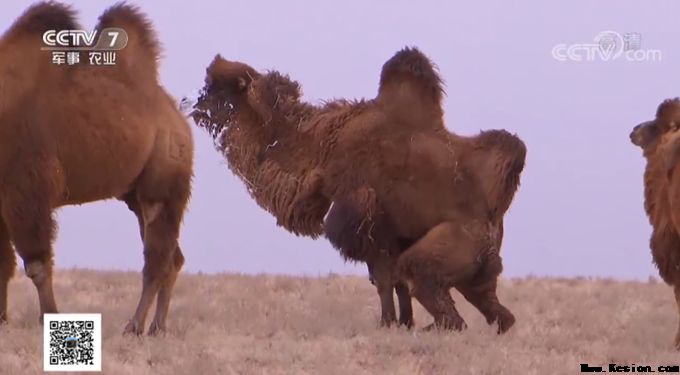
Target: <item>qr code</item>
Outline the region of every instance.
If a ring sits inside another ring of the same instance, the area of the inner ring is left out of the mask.
[[[101,316],[97,314],[45,314],[44,321],[45,336],[44,359],[44,371],[101,371]]]

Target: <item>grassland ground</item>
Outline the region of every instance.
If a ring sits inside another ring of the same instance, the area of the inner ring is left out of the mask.
[[[141,274],[137,272],[57,270],[55,280],[55,291],[61,312],[101,312],[103,329],[103,374],[511,374],[578,374],[580,362],[595,365],[679,365],[680,356],[672,347],[678,318],[671,288],[658,281],[639,282],[596,279],[523,278],[501,280],[499,288],[500,299],[517,316],[517,323],[506,335],[498,336],[478,312],[454,291],[453,296],[469,328],[462,333],[418,331],[432,319],[414,300],[417,329],[410,331],[400,328],[380,329],[377,324],[379,315],[378,300],[374,288],[365,277],[331,275],[326,277],[252,276],[232,274],[205,275],[182,273],[177,283],[166,334],[158,337],[127,337],[121,333],[136,304],[141,285]],[[38,323],[37,295],[30,280],[19,272],[10,285],[9,325],[0,326],[0,374],[42,374],[42,328]]]

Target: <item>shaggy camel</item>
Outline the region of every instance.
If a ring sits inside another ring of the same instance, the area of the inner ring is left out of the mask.
[[[457,329],[464,327],[447,290],[455,285],[492,322],[499,322],[499,331],[505,332],[515,322],[512,314],[497,301],[495,281],[502,268],[498,250],[502,235],[502,216],[511,203],[523,168],[526,149],[520,139],[504,131],[489,131],[468,139],[450,133],[444,128],[441,102],[443,95],[442,82],[430,60],[415,48],[405,48],[385,63],[382,70],[378,97],[372,100],[354,101],[336,100],[317,107],[300,101],[300,86],[276,71],[262,74],[245,64],[226,60],[218,55],[207,69],[206,84],[192,114],[196,123],[210,132],[232,171],[242,179],[256,202],[275,216],[279,225],[296,234],[316,237],[324,233],[347,259],[366,262],[381,298],[383,323],[388,324],[395,320],[393,289],[397,290],[404,324],[413,324],[409,292],[434,316],[436,325]],[[410,292],[401,281],[400,274],[410,286]]]
[[[182,217],[190,195],[193,157],[193,142],[190,126],[176,108],[175,103],[158,82],[157,63],[160,47],[150,22],[134,7],[120,3],[104,11],[95,30],[111,27],[124,28],[129,38],[127,46],[118,52],[115,66],[99,66],[82,63],[69,66],[53,65],[50,52],[42,51],[42,34],[47,30],[81,29],[71,8],[54,2],[34,4],[23,13],[0,39],[0,254],[0,321],[7,321],[7,289],[16,266],[12,244],[23,260],[25,272],[37,288],[41,315],[58,312],[52,288],[53,268],[52,244],[55,233],[54,211],[57,207],[114,198],[124,201],[137,217],[144,248],[143,288],[135,314],[124,331],[141,335],[148,311],[157,295],[155,316],[149,328],[149,335],[164,330],[174,283],[184,260],[178,241]]]
[[[653,228],[650,243],[653,260],[663,280],[674,288],[675,299],[680,313],[680,181],[678,181],[680,174],[678,159],[680,148],[680,132],[675,132],[680,126],[680,98],[666,100],[659,105],[655,120],[636,125],[630,135],[632,143],[640,147],[647,162],[644,174],[644,207]],[[680,323],[675,338],[675,347],[680,351]]]

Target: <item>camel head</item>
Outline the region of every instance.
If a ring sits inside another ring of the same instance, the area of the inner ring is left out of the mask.
[[[209,132],[217,148],[226,158],[230,169],[245,183],[249,193],[259,205],[277,218],[277,223],[295,234],[316,237],[322,233],[323,220],[331,201],[318,193],[320,178],[316,168],[318,155],[314,148],[319,143],[311,141],[298,130],[300,124],[317,110],[314,106],[300,102],[301,93],[298,83],[275,71],[260,73],[247,64],[227,60],[217,55],[206,70],[205,84],[201,91],[190,115],[198,126]]]
[[[631,142],[635,145],[640,147],[645,150],[655,147],[663,135],[671,131],[676,131],[680,126],[680,98],[666,99],[658,106],[655,120],[642,123],[635,126],[630,134]]]
[[[206,74],[205,84],[191,114],[197,124],[208,131],[216,140],[223,129],[231,125],[242,126],[252,126],[281,125],[294,120],[307,110],[307,106],[300,102],[301,92],[299,84],[276,71],[261,74],[247,64],[227,60],[217,55],[207,69]]]
[[[657,127],[655,121],[648,121],[635,126],[630,134],[630,138],[632,143],[637,146],[641,147],[643,149],[647,148],[660,138],[661,133],[662,134],[661,130]]]
[[[238,110],[247,106],[247,89],[254,79],[259,78],[259,73],[249,66],[243,63],[228,61],[217,55],[206,70],[205,84],[201,91],[190,115],[198,126],[203,127],[214,139],[218,139],[223,130],[233,124]]]

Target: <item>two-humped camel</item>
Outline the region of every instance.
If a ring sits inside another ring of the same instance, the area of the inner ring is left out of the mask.
[[[52,287],[53,271],[52,243],[55,235],[54,211],[57,207],[114,198],[124,201],[137,217],[144,246],[143,288],[137,309],[124,331],[140,334],[153,299],[157,297],[157,308],[148,333],[154,333],[164,329],[174,283],[184,260],[178,241],[182,218],[190,195],[193,157],[193,141],[190,127],[158,80],[159,43],[149,21],[134,7],[120,3],[108,9],[100,16],[96,31],[111,27],[124,28],[129,39],[126,47],[118,51],[115,65],[88,65],[86,61],[73,65],[54,65],[50,52],[41,50],[44,31],[81,29],[71,8],[54,2],[42,2],[29,7],[0,38],[0,321],[7,321],[7,285],[17,267],[13,247],[23,260],[25,271],[37,288],[41,314],[58,312]]]

